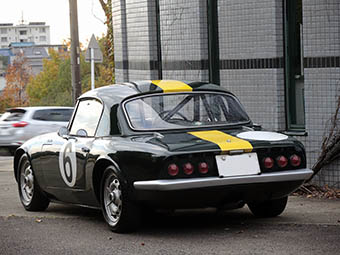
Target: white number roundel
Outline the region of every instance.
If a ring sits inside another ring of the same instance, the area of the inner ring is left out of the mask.
[[[75,143],[71,140],[67,142],[61,147],[61,150],[59,156],[59,167],[61,175],[64,181],[69,187],[73,187],[75,184],[76,180],[77,166],[75,148]]]

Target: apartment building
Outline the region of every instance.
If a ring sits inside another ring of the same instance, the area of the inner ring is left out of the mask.
[[[0,48],[8,48],[10,43],[17,42],[31,42],[37,45],[44,44],[50,44],[50,27],[43,22],[30,22],[27,24],[23,24],[15,25],[12,23],[0,23]]]

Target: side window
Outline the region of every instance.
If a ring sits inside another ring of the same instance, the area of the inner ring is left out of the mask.
[[[32,119],[36,120],[40,120],[47,121],[48,119],[48,111],[50,110],[38,110],[34,112]]]
[[[73,110],[71,109],[52,109],[49,114],[49,119],[52,121],[59,121],[68,122],[70,120]]]
[[[103,108],[101,103],[98,101],[94,99],[89,99],[91,100],[83,100],[79,102],[72,125],[70,130],[70,134],[73,135],[77,135],[77,132],[82,129],[86,131],[88,136],[94,136],[96,131],[97,126],[99,122],[102,111]]]
[[[36,120],[51,121],[58,121],[67,122],[69,121],[73,111],[72,109],[47,109],[45,110],[38,110],[34,113],[32,118]]]

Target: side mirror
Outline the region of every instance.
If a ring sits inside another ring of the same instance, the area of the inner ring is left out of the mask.
[[[58,134],[61,138],[62,137],[69,135],[69,130],[65,127],[63,126],[59,129]]]

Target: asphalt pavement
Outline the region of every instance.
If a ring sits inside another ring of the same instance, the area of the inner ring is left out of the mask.
[[[143,223],[139,231],[128,234],[115,234],[107,228],[100,211],[92,209],[60,204],[51,204],[45,212],[26,212],[19,201],[17,186],[12,173],[12,157],[0,157],[0,254],[324,254],[339,254],[340,246],[340,200],[313,199],[291,196],[285,211],[281,216],[269,219],[257,219],[250,212],[246,206],[241,209],[222,212],[217,212],[213,209],[180,211],[170,214],[158,214],[144,218]]]

